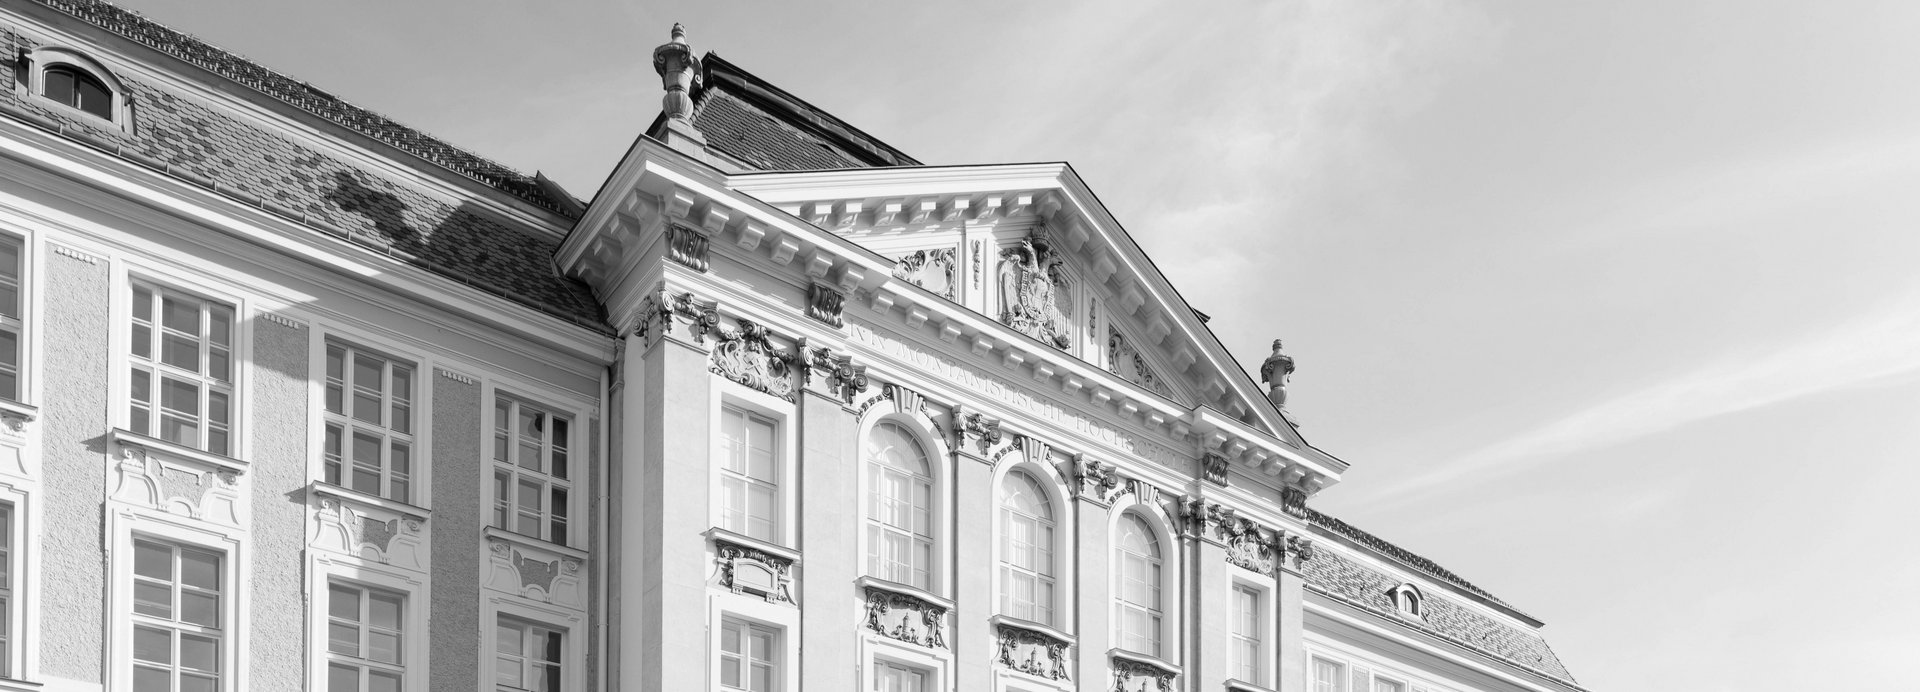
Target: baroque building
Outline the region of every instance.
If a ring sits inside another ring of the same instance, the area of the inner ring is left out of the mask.
[[[0,691],[250,691],[1022,690],[1413,692],[1580,689],[1526,614],[1432,562],[1311,507],[1348,466],[1303,440],[1282,408],[1292,362],[1278,351],[1252,379],[1067,165],[927,166],[716,55],[697,57],[679,30],[652,55],[665,89],[662,111],[589,202],[115,6],[88,0],[6,0],[0,10],[0,452]]]

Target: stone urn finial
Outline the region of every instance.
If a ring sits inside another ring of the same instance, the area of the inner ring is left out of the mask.
[[[668,118],[683,120],[691,117],[693,105],[690,93],[700,80],[700,62],[687,42],[685,28],[676,22],[670,31],[670,42],[657,47],[653,54],[654,69],[661,76],[665,94],[662,102],[663,111]]]
[[[1263,362],[1260,371],[1262,381],[1269,385],[1268,400],[1283,414],[1287,413],[1286,408],[1287,393],[1286,388],[1295,367],[1293,359],[1282,352],[1282,340],[1276,338],[1272,344],[1272,352]]]

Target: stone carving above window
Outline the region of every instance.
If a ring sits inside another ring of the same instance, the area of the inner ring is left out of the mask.
[[[720,587],[737,594],[746,593],[760,596],[769,603],[794,603],[791,570],[796,560],[789,556],[778,554],[772,549],[756,545],[754,541],[715,529],[713,535],[719,572],[716,582]]]
[[[245,514],[240,510],[247,491],[242,488],[242,479],[248,467],[243,462],[123,430],[115,430],[111,434],[120,458],[115,465],[115,485],[110,497],[116,501],[231,527],[244,527]]]
[[[357,557],[375,562],[424,572],[428,566],[428,556],[425,548],[426,510],[406,504],[315,481],[311,487],[312,509],[311,547],[316,550]]]
[[[1073,643],[1069,638],[1049,628],[1003,616],[996,616],[992,618],[997,640],[996,662],[1013,670],[1049,680],[1071,682],[1071,670],[1073,666],[1070,653]]]
[[[1310,539],[1283,529],[1266,527],[1251,519],[1239,515],[1234,509],[1196,498],[1186,498],[1178,504],[1187,528],[1193,535],[1218,541],[1226,550],[1226,561],[1235,566],[1271,577],[1290,556],[1296,568],[1313,558],[1314,548]]]
[[[818,283],[814,283],[809,286],[807,316],[837,328],[843,327],[842,315],[845,297],[841,292],[829,286]]]
[[[946,618],[950,605],[916,589],[864,576],[860,581],[866,598],[865,628],[875,633],[896,640],[937,649],[947,649]]]
[[[1172,692],[1175,688],[1174,682],[1179,674],[1179,670],[1163,662],[1115,649],[1108,654],[1114,678],[1113,692]]]
[[[674,222],[667,226],[666,234],[668,254],[671,259],[678,263],[701,272],[707,272],[709,265],[708,254],[709,238],[700,231]]]
[[[1117,328],[1109,326],[1107,362],[1109,371],[1126,380],[1158,394],[1171,398],[1173,393],[1165,382],[1157,376],[1140,353]]]
[[[1073,317],[1072,292],[1060,260],[1053,252],[1043,228],[1039,228],[1017,245],[1000,252],[998,299],[1000,321],[1018,331],[1062,350],[1071,346]]]
[[[792,374],[793,355],[776,349],[771,342],[769,329],[748,319],[738,319],[736,329],[719,329],[716,347],[710,353],[710,371],[737,383],[791,402],[794,398],[794,384]]]
[[[866,373],[867,366],[853,363],[851,354],[837,354],[825,347],[811,347],[802,338],[799,350],[803,361],[800,371],[804,385],[819,380],[824,383],[826,389],[838,395],[843,403],[850,404],[855,396],[869,388],[869,379]]]
[[[913,283],[949,300],[956,298],[958,284],[955,280],[957,253],[955,247],[916,251],[899,258],[893,271],[893,276]]]
[[[519,596],[538,602],[580,608],[586,606],[586,587],[582,573],[587,553],[575,549],[492,527],[484,529],[489,552],[484,586],[489,589]]]

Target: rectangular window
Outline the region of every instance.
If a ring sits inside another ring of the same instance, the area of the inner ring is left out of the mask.
[[[13,573],[11,560],[15,550],[12,538],[14,524],[13,505],[0,502],[0,678],[14,678],[16,666],[12,657],[14,637],[10,627],[15,601],[12,577]]]
[[[775,629],[756,624],[729,619],[723,622],[720,660],[722,689],[746,692],[772,692],[777,689],[778,673],[778,633]]]
[[[412,386],[415,370],[410,366],[351,346],[329,343],[327,347],[325,410],[325,481],[364,493],[410,503],[413,468]]]
[[[1343,685],[1345,674],[1344,668],[1341,664],[1316,657],[1313,661],[1313,692],[1344,692]]]
[[[923,670],[889,662],[881,661],[876,663],[875,674],[876,692],[926,692],[930,689],[928,673]]]
[[[562,692],[562,658],[564,650],[564,639],[562,631],[504,616],[499,618],[496,629],[496,689],[500,692]]]
[[[721,516],[722,528],[765,541],[778,542],[778,501],[779,491],[777,422],[769,418],[731,405],[722,408],[721,456],[722,489]]]
[[[494,525],[502,529],[564,545],[569,541],[570,498],[572,490],[570,475],[570,428],[568,420],[526,403],[502,397],[497,399],[494,429]]]
[[[405,675],[404,638],[404,596],[382,590],[335,582],[329,585],[328,602],[328,663],[327,692],[400,692]]]
[[[1257,684],[1261,683],[1261,624],[1260,591],[1248,586],[1236,585],[1233,592],[1234,619],[1233,642],[1235,677],[1242,681]]]
[[[212,692],[223,689],[224,595],[222,553],[143,539],[133,540],[132,691],[137,692]]]
[[[21,275],[23,266],[23,247],[21,239],[10,235],[0,234],[0,399],[19,401],[21,397],[21,378],[23,333]]]
[[[1382,679],[1375,677],[1374,682],[1373,692],[1405,692],[1405,686],[1401,683]]]
[[[230,455],[232,415],[234,309],[228,305],[143,283],[133,285],[130,349],[131,353],[129,420],[130,431],[220,455]]]

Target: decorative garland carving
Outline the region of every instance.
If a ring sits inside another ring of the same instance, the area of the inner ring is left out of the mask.
[[[794,400],[794,387],[791,370],[792,355],[776,350],[770,340],[770,332],[765,326],[743,318],[737,320],[737,329],[720,329],[716,346],[710,355],[710,371],[738,383],[781,398],[790,402]]]
[[[1070,673],[1071,665],[1067,658],[1067,652],[1072,643],[1048,633],[1007,622],[996,623],[997,647],[996,661],[1014,670],[1050,680],[1071,681]]]
[[[972,241],[972,249],[973,289],[979,289],[983,272],[983,265],[982,254],[983,242],[978,240]]]
[[[915,251],[898,259],[891,275],[935,292],[950,300],[955,299],[957,283],[953,280],[956,261],[956,249],[948,248]]]
[[[709,267],[708,253],[709,241],[706,235],[695,229],[676,223],[669,223],[666,231],[668,256],[673,261],[701,272],[706,272]]]
[[[1203,537],[1210,532],[1226,549],[1226,562],[1270,577],[1290,557],[1296,568],[1315,557],[1311,540],[1283,529],[1266,527],[1251,519],[1239,515],[1234,509],[1196,498],[1185,498],[1178,504],[1184,523],[1183,528],[1192,535]]]
[[[717,555],[716,560],[719,566],[718,585],[735,593],[751,592],[763,596],[767,602],[793,603],[791,570],[793,561],[750,546],[716,538]]]
[[[1228,460],[1223,456],[1207,452],[1202,459],[1202,472],[1205,480],[1219,486],[1224,487],[1228,485]]]
[[[865,588],[867,603],[866,627],[870,630],[889,638],[931,648],[947,648],[944,630],[947,608],[916,596],[870,585]]]
[[[1147,678],[1158,692],[1173,692],[1175,673],[1150,664],[1114,655],[1110,662],[1115,678],[1113,692],[1128,692],[1127,685],[1137,678]],[[1140,690],[1146,690],[1144,685]]]
[[[701,343],[707,334],[718,328],[719,322],[716,305],[699,303],[690,292],[672,294],[662,287],[647,295],[624,332],[638,335],[644,342],[657,335],[652,331],[657,328],[659,337],[671,333],[676,315],[687,320],[688,333],[696,343]]]
[[[842,315],[845,301],[844,294],[832,287],[818,283],[814,283],[809,286],[807,316],[838,328],[843,327]]]

